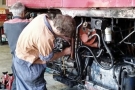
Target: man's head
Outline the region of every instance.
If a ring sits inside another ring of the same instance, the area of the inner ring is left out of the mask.
[[[13,16],[17,16],[24,17],[24,13],[25,7],[21,2],[16,2],[16,3],[12,5],[10,9],[13,15]]]
[[[65,15],[57,14],[55,18],[53,20],[54,26],[56,29],[60,34],[70,38],[75,30],[76,26],[75,21],[71,16],[67,15]]]

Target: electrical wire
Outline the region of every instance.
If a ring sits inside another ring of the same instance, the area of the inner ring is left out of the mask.
[[[96,57],[90,48],[86,46],[80,46],[77,50],[77,52],[81,52],[79,50],[82,48],[84,48],[88,50],[92,55],[97,64],[102,68],[106,70],[108,70],[112,68],[113,66],[113,62],[112,60],[112,65],[109,67],[102,66],[98,61]],[[77,58],[80,62],[79,54],[77,54]]]
[[[98,38],[98,43],[99,41],[98,45],[99,49],[101,45],[100,40],[100,36],[97,34],[92,34],[94,35],[90,35],[89,38],[90,39],[94,37],[95,36],[99,37]]]
[[[96,55],[97,58],[100,57],[101,53],[102,55],[103,50],[102,48],[97,56]],[[92,57],[94,56],[86,55],[82,55],[80,56],[87,57]]]
[[[103,44],[105,47],[107,51],[110,56],[111,64],[111,66],[106,69],[111,69],[113,67],[114,63],[114,59],[112,54],[110,50],[106,44],[104,40],[104,35],[102,30],[101,32],[101,36]]]

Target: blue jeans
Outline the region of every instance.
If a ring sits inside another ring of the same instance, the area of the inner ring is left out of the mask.
[[[13,79],[11,90],[16,90],[16,78],[14,73],[14,69],[13,71],[14,67],[13,63],[11,69],[12,67],[12,69],[14,80]]]
[[[12,54],[12,61],[13,59],[12,63],[12,67],[11,68],[13,73],[14,81],[13,79],[11,90],[16,90],[16,81],[14,71],[14,67],[13,63],[15,56],[15,54]]]
[[[16,77],[16,90],[47,90],[46,87],[46,82],[44,78],[44,76],[46,65],[40,64],[30,64],[29,62],[19,59],[16,55],[13,62],[14,66],[14,73]]]

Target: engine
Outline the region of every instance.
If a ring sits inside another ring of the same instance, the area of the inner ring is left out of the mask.
[[[54,70],[53,74],[53,78],[58,81],[64,83],[69,86],[72,87],[77,86],[79,90],[135,90],[135,37],[134,39],[135,31],[135,21],[131,19],[123,19],[105,18],[101,18],[81,17],[75,17],[75,19],[77,23],[76,31],[73,36],[71,41],[72,53],[72,54],[68,56],[64,56],[52,62],[48,62],[47,65],[50,68]],[[54,50],[57,52],[60,52],[65,48],[69,46],[67,42],[60,38],[55,39],[55,46]]]

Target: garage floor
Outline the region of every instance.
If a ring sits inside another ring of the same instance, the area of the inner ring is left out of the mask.
[[[10,52],[10,50],[8,46],[9,45],[0,45],[0,79],[3,74],[1,73],[7,71],[9,72],[7,73],[12,73],[11,69],[12,59]],[[47,82],[47,86],[48,90],[70,90],[72,89],[68,89],[68,87],[56,81],[54,81],[51,74],[45,73],[45,78]]]

